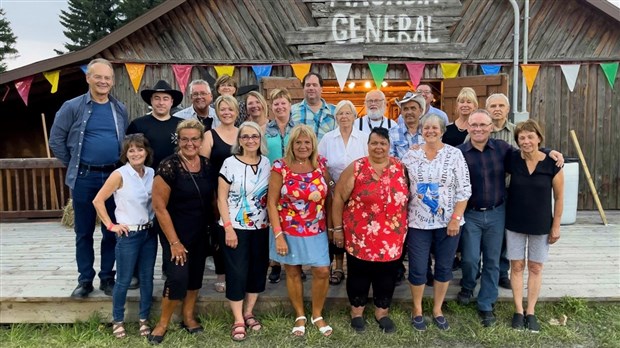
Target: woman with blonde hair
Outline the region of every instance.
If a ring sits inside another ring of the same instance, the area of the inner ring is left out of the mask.
[[[295,322],[292,334],[296,336],[304,336],[306,319],[304,312],[302,275],[302,265],[311,266],[313,279],[311,292],[312,300],[311,321],[325,337],[331,335],[333,330],[322,317],[322,312],[328,290],[329,264],[327,229],[327,218],[330,176],[323,157],[318,155],[317,138],[313,130],[307,125],[297,125],[291,131],[284,157],[274,162],[269,182],[268,201],[268,212],[273,232],[270,237],[270,258],[284,265],[287,275],[286,280],[289,297],[296,314]]]
[[[247,121],[251,121],[257,123],[260,127],[263,133],[264,133],[266,126],[269,121],[267,103],[265,99],[262,94],[256,91],[249,91],[246,100],[246,104],[248,116]]]
[[[464,142],[468,134],[468,119],[470,114],[474,111],[478,109],[478,101],[476,93],[474,89],[469,87],[462,88],[457,97],[456,115],[458,116],[453,123],[447,125],[446,130],[441,141],[444,143],[453,146],[458,146]]]

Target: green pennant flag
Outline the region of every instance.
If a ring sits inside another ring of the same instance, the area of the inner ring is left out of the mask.
[[[619,62],[615,62],[613,63],[600,63],[600,65],[609,83],[613,90],[613,88],[617,73],[618,72]]]
[[[371,73],[377,89],[380,89],[385,76],[387,70],[388,64],[382,63],[368,63]]]

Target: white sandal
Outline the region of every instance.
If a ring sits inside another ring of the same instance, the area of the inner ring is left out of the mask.
[[[294,326],[292,330],[292,334],[299,337],[304,336],[305,332],[305,323],[307,322],[307,318],[304,316],[300,316],[295,319],[295,322],[302,320],[304,321],[304,325],[300,326]],[[299,335],[296,333],[300,333]]]
[[[331,335],[333,331],[332,327],[328,325],[326,325],[322,327],[316,327],[318,328],[320,333],[324,336],[327,337]],[[311,318],[311,322],[314,326],[315,324],[315,323],[321,320],[323,320],[323,317],[321,316],[316,318]]]

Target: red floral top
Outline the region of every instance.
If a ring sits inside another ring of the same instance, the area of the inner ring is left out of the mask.
[[[281,190],[281,196],[277,206],[279,214],[282,231],[288,235],[298,237],[306,237],[313,236],[326,231],[326,224],[325,201],[328,191],[328,186],[322,173],[326,172],[326,160],[319,156],[319,164],[318,168],[308,173],[293,173],[283,159],[276,160],[273,165],[272,170],[282,175],[283,183]]]
[[[349,199],[343,212],[343,224],[346,252],[359,259],[368,261],[385,262],[396,260],[401,256],[404,242],[407,232],[407,206],[409,193],[403,166],[397,159],[390,157],[388,166],[384,169],[381,177],[377,181],[375,172],[367,157],[355,160],[355,179],[354,186]]]

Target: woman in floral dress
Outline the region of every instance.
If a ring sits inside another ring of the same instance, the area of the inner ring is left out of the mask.
[[[368,299],[369,290],[372,285],[375,308],[374,317],[380,329],[387,333],[394,332],[396,328],[388,313],[395,287],[404,242],[407,232],[407,217],[408,187],[404,167],[396,158],[388,156],[390,147],[388,130],[376,127],[371,131],[368,142],[368,156],[355,160],[342,172],[334,193],[332,211],[332,216],[334,227],[333,238],[336,245],[342,247],[343,243],[347,254],[348,271],[346,284],[349,301],[351,305],[351,326],[358,332],[365,331],[365,322],[363,312]]]

